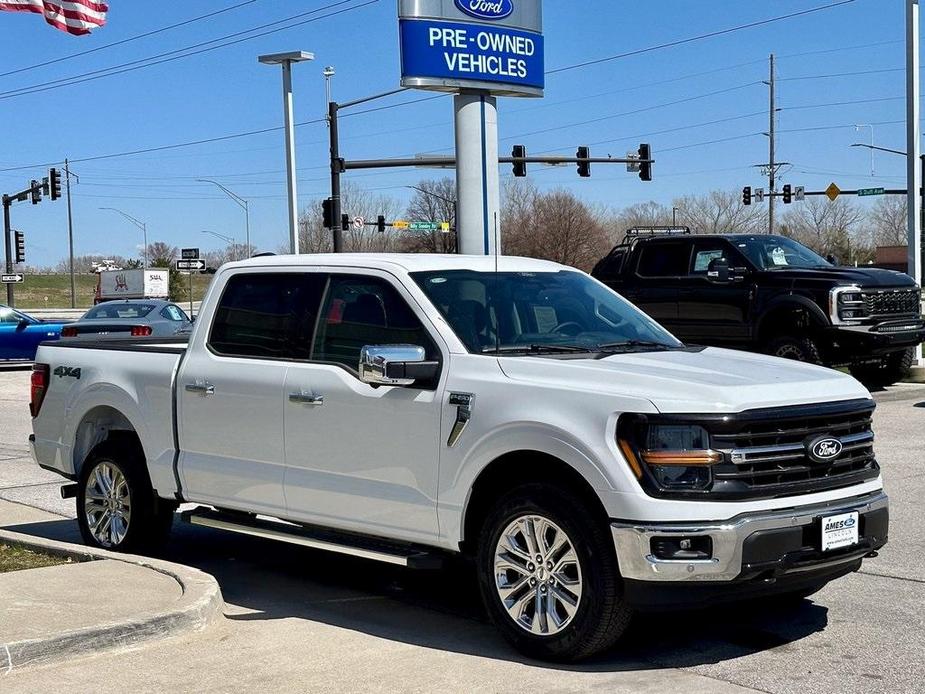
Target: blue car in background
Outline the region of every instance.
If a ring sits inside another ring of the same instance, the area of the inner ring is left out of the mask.
[[[0,305],[0,363],[7,361],[33,361],[39,344],[45,341],[59,339],[62,327],[61,323],[51,322],[47,323],[15,310],[7,306]]]

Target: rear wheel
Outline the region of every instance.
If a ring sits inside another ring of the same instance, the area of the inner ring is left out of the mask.
[[[496,502],[482,528],[478,551],[479,582],[484,604],[494,623],[514,646],[529,656],[547,660],[574,661],[594,655],[612,646],[628,625],[632,612],[622,599],[622,588],[612,541],[607,526],[588,512],[584,501],[548,485],[530,484],[511,491]]]
[[[892,353],[872,362],[854,365],[850,367],[851,374],[865,385],[873,387],[889,386],[901,380],[908,375],[914,359],[914,350],[910,349]]]
[[[152,489],[139,448],[127,442],[105,442],[95,448],[83,465],[78,483],[77,508],[78,524],[84,541],[89,545],[109,550],[129,552],[143,552],[158,549],[166,540],[172,524],[174,505],[156,498]]]
[[[767,350],[768,354],[779,357],[814,364],[821,364],[822,360],[817,346],[813,340],[807,336],[796,335],[786,335],[776,338],[769,343]]]

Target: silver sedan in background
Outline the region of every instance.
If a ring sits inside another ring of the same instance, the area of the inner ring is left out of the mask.
[[[185,334],[191,330],[192,324],[186,313],[177,305],[167,300],[119,300],[102,303],[91,309],[77,321],[62,327],[61,338],[72,338],[106,336],[119,337],[167,337]]]

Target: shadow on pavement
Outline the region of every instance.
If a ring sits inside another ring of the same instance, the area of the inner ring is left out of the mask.
[[[510,648],[488,623],[478,595],[473,566],[462,560],[454,561],[441,571],[414,571],[185,524],[176,522],[170,544],[159,557],[198,568],[216,577],[226,602],[237,609],[227,610],[226,618],[233,621],[266,620],[294,618],[315,621],[408,644],[536,665]],[[591,661],[572,666],[543,663],[544,667],[590,672],[690,667],[714,663],[788,645],[826,628],[828,609],[807,599],[783,608],[781,604],[717,607],[703,610],[639,615],[615,650]],[[76,521],[64,520],[6,526],[10,530],[52,539],[81,543]]]

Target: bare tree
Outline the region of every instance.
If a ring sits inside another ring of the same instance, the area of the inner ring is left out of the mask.
[[[148,244],[147,251],[147,257],[149,264],[153,265],[156,263],[160,266],[164,266],[163,261],[170,265],[179,257],[179,251],[177,247],[162,241],[156,241]]]
[[[863,238],[860,224],[864,219],[864,212],[853,202],[844,198],[840,198],[833,202],[819,197],[808,198],[803,204],[788,211],[782,219],[781,232],[797,240],[824,255],[831,254],[845,262],[866,261],[869,254],[869,243]]]
[[[903,246],[907,244],[907,196],[894,195],[882,196],[868,213],[869,223],[872,229],[874,243],[878,246]]]
[[[766,209],[761,206],[744,206],[738,192],[722,191],[713,191],[707,194],[696,196],[685,196],[675,200],[674,206],[678,208],[677,218],[679,222],[691,227],[693,233],[760,233],[766,230]]]
[[[342,200],[341,208],[351,221],[358,216],[373,224],[357,229],[351,223],[347,231],[343,231],[344,247],[345,252],[391,252],[397,248],[400,233],[392,230],[389,226],[384,233],[378,232],[374,224],[379,215],[383,215],[390,222],[396,218],[400,206],[397,200],[388,196],[376,194],[360,187],[353,182],[347,181],[342,186],[341,194]],[[299,229],[300,251],[304,253],[324,253],[333,251],[333,232],[323,227],[322,200],[316,200],[304,209],[299,220]],[[280,252],[289,253],[289,246],[280,246]]]
[[[408,252],[456,253],[456,184],[454,179],[446,177],[439,180],[422,180],[415,186],[416,192],[409,203],[406,213],[408,220],[416,221],[450,222],[450,233],[440,230],[428,232],[409,232],[403,236],[400,242],[401,249]]]
[[[672,209],[654,201],[649,201],[632,205],[617,212],[612,221],[611,238],[614,242],[621,240],[627,229],[640,226],[664,226],[672,224]],[[678,225],[687,223],[682,219],[677,219]]]

